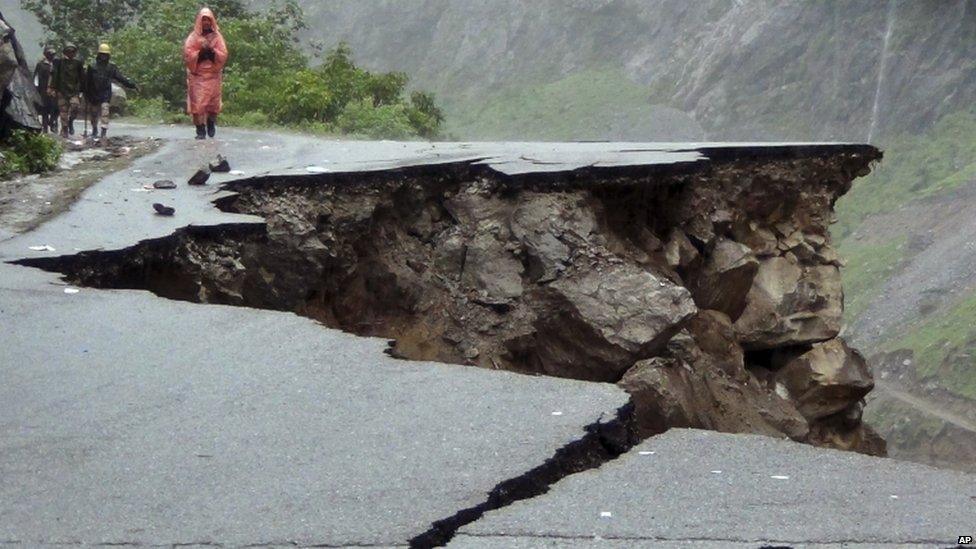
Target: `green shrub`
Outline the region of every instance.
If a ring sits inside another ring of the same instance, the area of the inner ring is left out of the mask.
[[[34,174],[47,172],[56,168],[62,152],[61,146],[57,140],[46,135],[24,130],[15,130],[7,140],[0,144],[0,153],[4,157],[0,164],[0,177],[7,177],[13,174]]]
[[[293,0],[284,0],[259,13],[247,10],[239,0],[223,0],[209,4],[215,11],[231,53],[224,77],[224,124],[249,126],[278,125],[318,132],[349,132],[375,138],[437,137],[445,117],[431,94],[416,91],[408,98],[405,92],[409,79],[403,72],[373,73],[355,65],[350,47],[343,43],[327,53],[321,65],[313,68],[297,42],[298,31],[306,27],[301,11]],[[132,99],[134,115],[142,119],[166,122],[185,119],[186,78],[182,57],[182,45],[199,7],[198,0],[144,0],[135,22],[113,33],[108,39],[116,50],[114,57],[122,70],[141,85],[142,93]]]
[[[330,92],[324,77],[321,73],[306,69],[297,72],[291,80],[285,84],[282,96],[273,105],[273,112],[276,121],[283,124],[297,124],[309,121],[319,121],[323,122],[334,118],[336,113],[336,107],[333,95]]]
[[[416,134],[407,114],[407,108],[401,104],[375,106],[369,99],[361,99],[347,104],[336,122],[337,129],[342,133],[372,138],[404,139]]]

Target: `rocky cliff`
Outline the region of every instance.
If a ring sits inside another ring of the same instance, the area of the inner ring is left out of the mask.
[[[533,3],[514,0],[401,0],[309,2],[302,2],[312,23],[306,37],[330,45],[342,40],[350,42],[361,61],[378,68],[404,70],[425,88],[433,88],[456,109],[476,109],[513,89],[526,90],[594,69],[620,68],[630,81],[645,87],[646,103],[668,106],[686,114],[713,139],[827,139],[872,140],[892,133],[923,130],[947,113],[970,105],[976,97],[976,10],[969,0],[845,0],[817,2],[759,0],[678,2],[667,0],[541,0]],[[643,125],[653,111],[635,111],[631,124]],[[477,138],[478,125],[457,128],[461,136]],[[602,138],[614,140],[623,129],[614,127]],[[662,123],[674,128],[674,119],[661,119]],[[616,99],[611,93],[604,101],[614,104]],[[563,117],[576,117],[571,108]],[[585,126],[576,129],[591,137]],[[567,105],[546,105],[556,110]]]
[[[874,384],[863,357],[839,338],[843,308],[839,260],[828,233],[834,203],[881,153],[867,145],[699,149],[707,161],[504,174],[484,164],[464,162],[382,171],[295,177],[275,176],[228,183],[235,194],[217,202],[226,211],[261,215],[267,224],[183,230],[172,236],[122,250],[24,262],[65,273],[75,283],[107,288],[144,288],[174,299],[292,311],[357,334],[392,338],[390,352],[397,356],[620,384],[633,395],[636,434],[646,437],[673,427],[699,427],[723,431],[762,433],[837,448],[884,454],[884,442],[861,422],[863,400]]]

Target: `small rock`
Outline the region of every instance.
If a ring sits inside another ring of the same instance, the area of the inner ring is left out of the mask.
[[[201,168],[188,180],[188,184],[192,186],[197,186],[204,185],[209,179],[211,174],[208,168]]]
[[[153,188],[158,189],[175,189],[177,186],[173,181],[169,180],[160,180],[153,183]]]
[[[175,208],[171,207],[158,203],[154,203],[153,207],[157,214],[163,216],[173,216],[175,213]]]
[[[221,155],[217,155],[217,163],[210,164],[209,168],[211,172],[218,173],[227,173],[231,171],[230,165],[226,158]]]

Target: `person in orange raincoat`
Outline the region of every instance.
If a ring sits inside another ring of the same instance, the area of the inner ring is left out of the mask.
[[[228,60],[228,50],[224,39],[219,29],[216,18],[210,8],[203,8],[197,16],[194,29],[187,38],[184,45],[184,60],[187,71],[187,111],[192,117],[197,132],[196,139],[205,139],[208,134],[212,139],[216,132],[216,119],[222,108],[222,72]]]

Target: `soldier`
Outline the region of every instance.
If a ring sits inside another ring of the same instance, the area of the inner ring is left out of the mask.
[[[96,141],[106,137],[110,119],[110,105],[112,97],[112,82],[116,81],[128,89],[138,89],[137,85],[124,76],[119,70],[115,64],[110,62],[111,56],[111,49],[109,44],[102,43],[99,47],[95,63],[89,66],[86,73],[85,95],[92,125],[92,136]],[[100,121],[101,128],[99,133]]]
[[[56,99],[49,94],[49,87],[56,55],[56,50],[51,46],[44,48],[43,57],[35,66],[34,75],[37,90],[42,100],[40,107],[42,122],[42,131],[46,132],[57,133],[58,129],[58,108]]]
[[[70,43],[65,45],[62,58],[54,62],[53,72],[49,88],[49,94],[56,95],[60,112],[61,136],[66,138],[74,133],[74,121],[78,116],[81,104],[81,95],[83,91],[85,82],[85,75],[84,64],[76,58],[78,50],[76,46]]]

